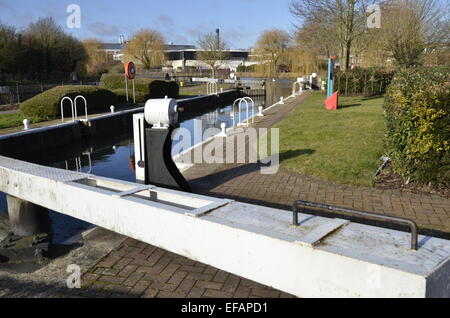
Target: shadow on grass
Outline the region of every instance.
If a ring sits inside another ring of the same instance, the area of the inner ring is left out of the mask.
[[[371,96],[367,96],[362,99],[364,101],[368,100],[381,99],[385,97],[382,95],[373,95]]]
[[[309,149],[299,149],[295,150],[291,150],[280,153],[280,162],[282,162],[289,159],[298,157],[304,155],[311,155],[315,153],[315,150]]]
[[[362,104],[351,104],[345,105],[345,104],[343,105],[339,105],[339,107],[337,108],[343,109],[347,108],[354,107],[362,106]]]

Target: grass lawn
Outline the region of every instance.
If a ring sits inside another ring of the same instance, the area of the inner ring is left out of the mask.
[[[291,168],[299,173],[331,181],[336,183],[363,186],[372,186],[374,181],[374,174],[381,163],[379,159],[383,153],[383,140],[386,129],[382,107],[384,97],[367,98],[361,97],[344,97],[339,99],[341,108],[337,111],[326,111],[324,103],[325,95],[317,92],[291,113],[276,127],[280,129],[280,157],[281,165]]]
[[[26,118],[20,113],[16,113],[14,114],[0,114],[0,129],[4,129],[18,127],[23,127],[23,120]],[[38,123],[43,122],[43,120],[39,120],[35,118],[27,118],[30,120],[30,124],[34,124]]]
[[[24,118],[20,113],[18,114],[0,114],[0,129],[15,127],[23,125],[23,122]]]

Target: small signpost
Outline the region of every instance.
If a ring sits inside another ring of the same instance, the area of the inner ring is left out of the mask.
[[[128,90],[128,80],[132,80],[133,90],[133,100],[134,104],[136,103],[135,88],[135,84],[136,68],[133,62],[130,61],[125,64],[125,80],[126,98],[127,102],[129,101]]]
[[[327,94],[327,98],[329,98],[333,95],[334,91],[334,57],[331,57],[328,61],[328,77]]]
[[[339,92],[334,92],[334,71],[335,57],[331,57],[328,61],[328,75],[327,96],[327,100],[325,101],[326,109],[329,110],[337,110],[338,106],[338,102]]]

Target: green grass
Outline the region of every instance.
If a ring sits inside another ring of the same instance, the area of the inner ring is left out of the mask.
[[[36,118],[29,117],[25,117],[25,116],[20,113],[16,113],[18,114],[0,114],[0,129],[4,129],[18,127],[23,126],[23,120],[26,118],[30,119],[30,124],[35,124],[44,121]]]
[[[338,111],[326,111],[324,103],[325,95],[321,93],[315,93],[297,108],[275,127],[280,128],[280,157],[281,165],[292,169],[301,174],[312,176],[337,183],[361,186],[372,186],[374,181],[374,174],[380,164],[380,158],[383,152],[383,139],[386,132],[386,128],[382,106],[383,102],[383,97],[368,98],[358,97],[341,98],[339,103],[341,107]]]
[[[0,129],[15,127],[23,125],[23,122],[24,118],[20,113],[18,114],[1,114],[0,117]]]

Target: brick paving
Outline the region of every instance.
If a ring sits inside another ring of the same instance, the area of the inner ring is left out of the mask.
[[[450,199],[436,195],[411,193],[398,190],[382,190],[338,185],[298,174],[282,167],[275,175],[264,175],[260,173],[261,164],[197,164],[184,173],[196,193],[231,198],[240,201],[288,209],[293,202],[299,199],[414,219],[422,230],[446,236],[450,231]],[[287,297],[291,296],[271,288],[219,270],[210,266],[196,262],[152,246],[128,238],[123,244],[85,274],[83,278],[83,295],[106,297],[122,296],[139,297],[158,297],[197,298],[201,297],[240,298],[255,297],[270,298]],[[305,94],[286,103],[271,109],[262,118],[258,118],[254,127],[272,128],[291,111],[302,103],[309,94]]]
[[[126,239],[119,248],[115,250],[83,275],[81,291],[75,291],[77,296],[94,297],[119,297],[170,298],[265,298],[292,298],[292,296],[268,287],[237,276],[158,248],[132,239]]]

